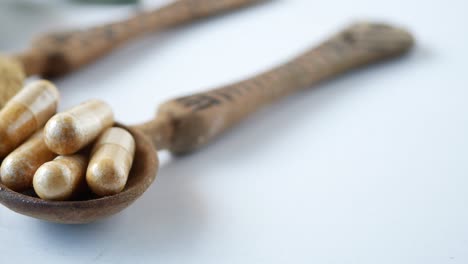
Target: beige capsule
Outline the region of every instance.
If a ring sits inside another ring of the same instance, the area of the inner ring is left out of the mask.
[[[50,81],[43,80],[33,82],[26,86],[10,100],[0,112],[0,157],[4,157],[29,137],[37,130],[43,126],[47,121],[56,111],[59,99],[59,93],[57,89]]]
[[[75,153],[98,137],[101,132],[107,128],[112,126],[114,121],[113,114],[111,107],[103,101],[97,100],[89,100],[66,111],[55,115],[46,124],[44,132],[45,141],[48,147],[57,154],[65,155]]]
[[[135,150],[135,142],[133,136],[123,128],[113,127],[106,130],[98,139],[93,149],[90,161],[87,168],[86,179],[88,185],[94,193],[100,196],[106,196],[116,194],[123,190],[127,181],[129,172],[132,166]]]
[[[32,187],[33,176],[36,171],[42,164],[55,158],[57,155],[48,149],[43,139],[43,131],[39,130],[33,136],[7,156],[3,161],[0,168],[0,177],[3,184],[15,191],[22,191]]]
[[[76,155],[64,156],[58,156],[53,160],[43,164],[36,172],[33,179],[34,190],[39,197],[46,200],[50,200],[61,201],[70,199],[74,195],[81,190],[85,182],[85,175],[87,164],[87,156],[80,154],[74,154]]]

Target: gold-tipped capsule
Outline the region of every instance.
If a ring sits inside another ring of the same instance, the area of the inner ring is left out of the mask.
[[[3,161],[0,168],[0,176],[2,183],[12,190],[18,191],[22,191],[32,187],[32,183],[34,174],[39,167],[46,162],[52,160],[57,155],[48,149],[43,139],[43,135],[42,130],[37,132],[30,138],[6,157]]]
[[[64,112],[56,114],[47,123],[44,130],[44,136],[47,146],[54,152],[62,155],[73,154],[91,142],[105,129],[112,126],[114,121],[111,107],[103,101],[97,100],[89,100],[70,109]]]
[[[43,164],[36,172],[33,179],[34,190],[39,197],[46,200],[52,200],[61,201],[66,200],[73,196],[80,190],[84,183],[87,164],[87,160],[86,156],[79,154],[67,156],[58,156],[53,160]]]
[[[29,137],[37,130],[43,126],[47,121],[56,111],[59,98],[59,93],[55,86],[51,83],[43,80],[33,82],[26,86],[10,100],[0,112],[0,157],[4,157]]]
[[[106,130],[98,139],[93,149],[91,159],[89,163],[86,175],[86,180],[89,186],[94,193],[100,196],[104,196],[116,194],[123,190],[127,181],[129,172],[131,168],[135,151],[135,142],[132,135],[124,129],[116,127],[113,127]]]

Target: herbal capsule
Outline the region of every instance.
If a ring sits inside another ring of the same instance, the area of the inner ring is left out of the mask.
[[[129,172],[131,168],[135,151],[135,142],[132,135],[127,131],[121,128],[113,127],[106,130],[98,139],[92,151],[92,155],[87,169],[86,178],[88,185],[94,193],[100,196],[104,196],[116,194],[123,190],[127,181]]]
[[[37,170],[34,176],[33,181],[34,190],[39,197],[46,200],[54,200],[58,201],[67,200],[79,191],[83,185],[85,180],[85,175],[87,163],[87,157],[81,154],[74,154],[76,155],[64,156],[57,156],[55,159],[44,164]]]
[[[59,98],[59,93],[55,86],[51,83],[44,80],[40,80],[31,83],[25,87],[8,102],[0,112],[0,157],[4,157],[29,137],[37,130],[43,126],[47,121],[56,111]]]
[[[92,141],[105,129],[112,126],[113,122],[113,113],[111,107],[103,101],[97,100],[89,100],[64,112],[55,115],[46,124],[44,132],[45,141],[48,147],[56,153],[63,155],[72,154],[88,144]]]
[[[46,162],[52,160],[57,155],[48,149],[43,139],[43,130],[37,132],[29,139],[6,157],[3,161],[0,168],[1,182],[11,189],[17,191],[22,191],[31,187],[32,187],[32,183],[34,174],[39,167]]]

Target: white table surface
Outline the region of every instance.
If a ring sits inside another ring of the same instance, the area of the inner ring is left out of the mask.
[[[410,28],[419,40],[416,49],[406,58],[357,72],[300,93],[261,111],[209,146],[191,155],[179,159],[162,152],[162,164],[156,181],[143,197],[122,213],[97,223],[74,226],[52,224],[16,214],[0,206],[0,263],[179,263],[468,263],[468,63],[467,1],[373,1],[369,0],[337,1],[290,0],[272,2],[232,14],[141,39],[90,66],[56,82],[62,93],[61,110],[90,98],[100,98],[110,102],[120,122],[134,124],[151,118],[158,104],[170,98],[245,78],[287,59],[357,19],[374,19],[392,22]],[[82,5],[67,1],[8,1],[0,3],[0,50],[10,51],[25,47],[32,34],[51,29],[61,29],[117,19],[133,11],[129,6],[106,7]],[[146,1],[148,7],[163,1]]]

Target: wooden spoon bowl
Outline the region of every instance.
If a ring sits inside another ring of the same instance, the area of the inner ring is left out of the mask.
[[[131,128],[118,124],[117,126],[127,129],[134,136],[136,147],[134,162],[125,188],[121,193],[111,196],[97,198],[89,193],[83,196],[79,197],[80,201],[47,201],[34,196],[13,191],[0,183],[0,203],[12,210],[18,213],[40,219],[58,223],[71,224],[78,224],[87,223],[104,218],[117,213],[124,209],[131,204],[145,192],[155,179],[159,164],[156,152],[148,138],[137,129]]]

